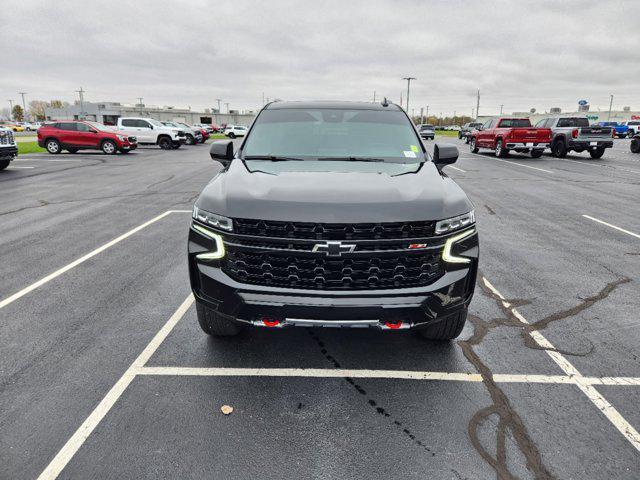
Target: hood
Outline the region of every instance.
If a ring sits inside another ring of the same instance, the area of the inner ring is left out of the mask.
[[[445,174],[440,174],[433,163],[426,162],[418,172],[396,176],[375,173],[291,172],[274,175],[258,172],[250,173],[242,161],[235,159],[226,172],[221,172],[205,187],[196,204],[199,208],[228,217],[288,221],[307,221],[331,223],[354,223],[438,220],[466,213],[473,208],[472,204],[459,186]]]

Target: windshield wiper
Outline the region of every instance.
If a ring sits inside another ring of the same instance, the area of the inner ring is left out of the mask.
[[[258,160],[281,161],[305,161],[301,158],[281,156],[269,155],[250,155],[243,157],[243,160]]]
[[[379,158],[361,157],[356,157],[352,156],[350,157],[326,157],[318,158],[318,161],[350,161],[371,162],[384,162],[384,160]]]

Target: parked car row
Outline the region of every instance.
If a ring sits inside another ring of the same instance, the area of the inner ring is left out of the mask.
[[[104,154],[127,153],[135,149],[140,145],[156,145],[165,150],[176,149],[185,144],[193,145],[197,143],[203,143],[211,136],[207,130],[179,122],[161,122],[154,119],[142,117],[120,117],[115,126],[107,126],[96,122],[81,120],[67,120],[48,123],[41,126],[37,132],[38,144],[52,154],[58,154],[63,150],[73,153],[84,149],[102,150]]]

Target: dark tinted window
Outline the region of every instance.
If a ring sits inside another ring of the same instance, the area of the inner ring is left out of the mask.
[[[59,129],[69,131],[75,131],[77,130],[76,125],[77,127],[77,124],[73,122],[60,122],[58,127]]]
[[[137,127],[138,125],[138,121],[133,119],[126,119],[122,120],[122,125],[126,127]]]
[[[421,126],[421,130],[433,130],[434,128],[434,126],[432,125],[426,124]]]
[[[587,118],[560,118],[557,125],[559,127],[589,127],[589,122]]]
[[[531,127],[531,122],[527,119],[503,119],[500,123],[499,128],[522,128]]]

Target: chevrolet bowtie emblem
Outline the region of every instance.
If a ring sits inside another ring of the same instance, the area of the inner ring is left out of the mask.
[[[355,249],[357,245],[351,244],[344,244],[339,241],[328,241],[324,243],[315,244],[312,250],[313,252],[317,252],[324,253],[328,256],[340,256],[344,253],[352,253]]]

